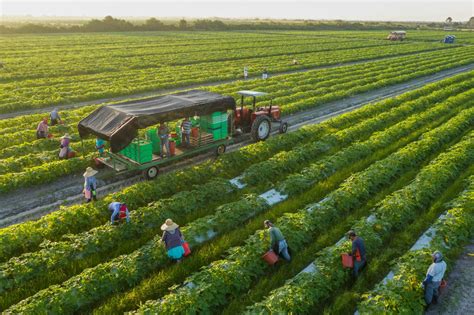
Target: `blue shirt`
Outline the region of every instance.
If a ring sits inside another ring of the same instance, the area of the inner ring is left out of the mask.
[[[362,260],[365,260],[366,258],[366,254],[365,247],[363,241],[360,237],[356,237],[352,242],[352,255],[355,256],[357,251],[358,250]]]
[[[108,209],[112,212],[111,219],[111,224],[113,224],[115,219],[119,214],[121,205],[123,205],[119,202],[113,202],[109,204]],[[129,212],[127,207],[126,212],[126,220],[128,223],[130,219],[129,216]]]
[[[85,182],[84,186],[86,190],[91,191],[91,187],[92,185],[92,190],[96,190],[97,182],[95,176],[85,177]]]
[[[101,139],[96,139],[96,148],[98,149],[99,153],[103,153],[104,151],[104,147],[105,141]]]

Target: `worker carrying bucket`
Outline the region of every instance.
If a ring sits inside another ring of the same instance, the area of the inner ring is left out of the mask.
[[[268,229],[270,236],[270,240],[271,246],[269,251],[261,257],[268,262],[267,263],[271,265],[275,264],[278,260],[278,256],[282,257],[286,260],[290,262],[291,258],[288,251],[288,246],[286,241],[282,233],[279,228],[275,227],[273,223],[268,220],[264,220],[264,226]]]
[[[346,253],[342,254],[342,262],[343,266],[349,268],[353,268],[353,273],[354,277],[357,277],[359,272],[366,264],[366,254],[365,247],[363,239],[356,235],[355,231],[351,230],[347,234],[348,238],[352,241],[352,250],[350,254]]]
[[[128,208],[126,204],[124,203],[117,202],[113,202],[108,205],[108,210],[112,213],[111,216],[111,225],[112,225],[116,222],[121,222],[125,219],[128,224],[130,221],[130,216]]]
[[[447,265],[443,258],[442,254],[438,250],[432,254],[432,259],[433,263],[429,267],[427,271],[426,276],[424,280],[421,285],[424,290],[424,299],[428,307],[431,304],[437,304],[439,295],[439,287],[445,286],[445,282],[442,280],[447,267]]]

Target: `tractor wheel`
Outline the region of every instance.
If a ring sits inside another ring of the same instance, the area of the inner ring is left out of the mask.
[[[257,116],[253,123],[251,129],[251,134],[252,138],[256,141],[262,141],[268,138],[270,134],[271,130],[271,123],[270,119],[266,116]]]
[[[286,133],[288,129],[288,123],[286,122],[281,122],[279,128],[279,133],[282,134]]]
[[[216,148],[216,155],[219,156],[225,153],[226,149],[226,145],[222,144],[220,145]]]
[[[153,166],[149,168],[144,172],[146,178],[150,180],[154,179],[158,175],[159,171],[157,167]]]

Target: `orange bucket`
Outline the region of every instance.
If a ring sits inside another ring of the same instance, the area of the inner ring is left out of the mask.
[[[442,280],[439,287],[439,291],[440,293],[446,289],[447,285],[447,281],[443,280]]]
[[[199,129],[197,127],[193,127],[191,130],[191,133],[192,137],[197,138],[199,135]]]
[[[353,268],[353,257],[350,255],[346,253],[342,253],[344,254],[341,254],[342,262],[343,267],[346,268]]]
[[[176,145],[175,141],[171,141],[169,142],[170,156],[174,156],[175,154],[176,149]]]
[[[278,260],[278,256],[271,250],[267,251],[262,257],[269,265],[274,265]]]

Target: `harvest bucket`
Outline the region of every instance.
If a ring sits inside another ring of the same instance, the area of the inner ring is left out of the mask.
[[[274,265],[278,260],[278,256],[271,250],[267,251],[262,257],[269,265]]]
[[[188,256],[191,252],[191,250],[190,250],[188,242],[184,242],[183,241],[182,246],[184,250],[184,256]]]
[[[346,268],[353,268],[353,257],[350,255],[346,253],[342,253],[344,254],[341,254],[342,262],[343,267]]]
[[[170,156],[174,156],[175,154],[176,149],[176,145],[175,141],[169,141],[170,155]]]
[[[192,137],[197,138],[199,135],[199,129],[197,127],[193,127],[191,130],[191,133]]]
[[[439,287],[439,291],[440,293],[446,289],[447,285],[447,281],[443,280],[442,280]]]

